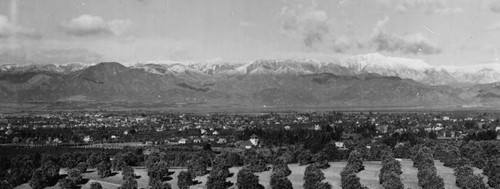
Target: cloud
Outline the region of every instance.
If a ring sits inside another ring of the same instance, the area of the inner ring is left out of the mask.
[[[9,48],[5,49],[0,49],[0,64],[24,64],[28,63],[27,59],[27,55],[25,51],[21,49],[14,49]]]
[[[293,4],[293,5],[284,7],[281,12],[280,16],[282,20],[281,28],[282,32],[289,36],[301,39],[305,46],[309,48],[313,48],[317,43],[322,43],[329,32],[329,28],[328,17],[325,11],[317,10],[314,4],[308,8],[304,8],[304,6],[299,4]]]
[[[500,1],[496,0],[489,3],[489,8],[492,12],[496,13],[500,13]]]
[[[450,13],[458,13],[463,12],[463,9],[459,7],[449,7],[447,0],[376,0],[381,4],[398,12],[406,12],[412,10],[418,10],[421,12],[426,14],[441,13],[445,14]]]
[[[495,31],[500,30],[500,22],[496,22],[498,23],[494,23],[490,25],[486,28],[486,30],[493,31]]]
[[[16,48],[15,49],[9,48],[2,48],[0,51],[0,64],[56,64],[76,62],[83,63],[94,63],[98,62],[102,60],[102,56],[99,54],[82,48],[56,49],[42,49],[34,50],[36,49]]]
[[[0,15],[0,38],[6,38],[14,36],[20,37],[33,39],[37,39],[41,38],[41,34],[36,31],[36,30],[18,25],[15,24],[9,21],[9,20],[6,16],[2,15]]]
[[[241,27],[253,27],[254,25],[255,24],[247,21],[241,21],[237,24]]]
[[[84,63],[93,63],[100,62],[103,57],[99,54],[95,52],[92,52],[86,49],[80,48],[75,48],[73,49],[50,49],[40,50],[36,52],[31,56],[29,57],[29,61],[37,62],[35,63],[40,64],[47,64],[51,63],[52,64],[69,63],[73,62]]]
[[[132,21],[127,19],[125,20],[113,20],[108,22],[108,26],[110,31],[116,35],[120,35],[122,34],[132,25]]]
[[[398,52],[408,54],[437,54],[441,52],[440,48],[430,40],[420,33],[415,33],[402,36],[396,34],[385,32],[384,27],[389,21],[388,16],[382,20],[378,21],[373,31],[371,38],[371,42],[375,47],[377,51]]]
[[[72,36],[83,37],[89,36],[108,35],[121,35],[132,25],[132,21],[127,19],[125,20],[112,20],[107,22],[102,18],[98,16],[87,15],[83,15],[72,19],[68,22],[61,23],[65,33]]]
[[[331,48],[334,51],[338,53],[343,53],[349,50],[356,48],[360,49],[364,48],[363,44],[362,44],[358,41],[350,37],[346,36],[340,36],[333,40],[333,42]]]

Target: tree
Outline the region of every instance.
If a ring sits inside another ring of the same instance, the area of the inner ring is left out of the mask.
[[[86,162],[88,166],[93,168],[97,166],[102,160],[102,156],[101,158],[98,154],[95,153],[93,153],[89,155],[86,161]]]
[[[312,155],[311,151],[307,150],[303,150],[298,156],[297,158],[298,158],[299,165],[306,165],[312,163]]]
[[[47,160],[49,161],[44,161],[41,166],[41,168],[46,174],[49,180],[54,180],[58,178],[59,174],[60,167],[55,163],[51,160]]]
[[[349,154],[348,162],[347,163],[355,168],[356,172],[355,170],[356,173],[361,171],[364,170],[363,161],[362,156],[361,158],[361,153],[359,153],[356,149]]]
[[[122,169],[122,175],[124,179],[127,178],[131,178],[135,179],[134,169],[129,166],[124,166]]]
[[[150,164],[152,165],[148,168],[149,184],[151,186],[157,182],[162,182],[162,179],[168,175],[168,166],[167,162],[163,161],[160,161],[158,162]]]
[[[97,165],[98,175],[100,178],[104,178],[110,176],[112,172],[111,171],[111,166],[110,164],[105,162],[102,162]]]
[[[33,175],[29,181],[29,185],[34,189],[42,189],[47,186],[48,181],[47,176],[44,170],[40,169],[37,169],[33,174]]]
[[[86,162],[79,162],[76,167],[76,168],[80,173],[84,173],[86,172],[88,167]]]
[[[341,173],[341,185],[342,189],[363,189],[367,187],[363,187],[360,182],[360,178],[355,175],[357,174],[351,171],[344,171],[342,172]]]
[[[120,154],[117,154],[112,162],[112,169],[115,170],[122,170],[123,167],[128,165],[126,164],[128,163],[126,163],[124,155]]]
[[[264,188],[263,186],[259,184],[259,178],[250,171],[244,168],[240,170],[237,175],[237,181],[236,185],[238,186],[238,189],[259,189]]]
[[[275,165],[273,165],[273,168],[270,183],[272,189],[293,189],[291,181],[287,178],[291,173],[291,171],[288,166],[284,161],[277,161]]]
[[[219,167],[217,167],[211,171],[208,177],[206,184],[207,189],[224,189],[228,187],[228,183],[226,182],[226,178],[229,177],[229,172],[227,168]]]
[[[489,188],[483,183],[483,177],[482,177],[478,175],[473,175],[473,170],[471,167],[465,166],[460,166],[462,167],[455,168],[455,172],[454,174],[456,177],[456,185],[461,188],[466,189],[485,189]]]
[[[178,176],[178,187],[181,189],[187,189],[193,184],[193,180],[191,175],[190,173],[185,171],[181,171]]]
[[[384,180],[382,184],[383,185],[385,189],[404,189],[404,185],[401,180],[399,174],[393,172],[389,172],[389,173],[384,174]]]
[[[293,189],[293,186],[290,180],[286,177],[280,177],[272,175],[271,177],[270,184],[272,189]]]
[[[150,189],[170,189],[172,188],[170,184],[168,183],[164,183],[161,181],[154,181],[156,182],[152,184]]]
[[[307,165],[304,175],[304,189],[330,189],[331,187],[332,186],[328,183],[324,182],[321,181],[326,178],[324,176],[320,169],[313,165],[309,165],[308,167]]]
[[[103,189],[101,184],[98,182],[93,182],[92,184],[91,182],[90,189]]]
[[[290,175],[291,173],[291,171],[286,163],[283,162],[279,162],[274,165],[273,164],[272,174],[278,177],[286,177]]]
[[[77,187],[76,183],[72,180],[68,178],[64,178],[59,181],[59,187],[62,189],[76,189]]]
[[[488,177],[488,185],[491,187],[500,187],[500,160],[497,158],[493,157],[493,158],[489,160],[485,169],[484,170],[485,173]]]
[[[190,172],[194,177],[198,176],[202,176],[208,173],[207,169],[207,165],[200,159],[196,158],[197,159],[191,160],[188,164],[188,172]]]
[[[68,172],[68,179],[72,180],[75,184],[77,184],[81,183],[83,179],[81,174],[80,171],[75,168],[76,169],[70,169]]]
[[[124,189],[137,189],[138,185],[137,180],[136,182],[135,178],[131,177],[123,177],[122,184],[121,182],[121,187],[119,188]]]
[[[324,152],[320,151],[312,157],[312,161],[313,161],[315,166],[321,169],[325,169],[331,166],[328,163],[328,158]]]
[[[336,146],[335,143],[329,142],[325,147],[323,151],[327,157],[329,161],[337,160],[342,158],[341,155],[342,155],[339,150]]]

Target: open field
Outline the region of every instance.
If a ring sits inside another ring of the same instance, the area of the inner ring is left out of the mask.
[[[364,162],[365,170],[357,174],[361,178],[361,183],[371,189],[384,189],[378,182],[378,176],[381,165],[381,161],[370,161]],[[115,189],[120,185],[122,178],[121,172],[117,170],[113,176],[102,179],[98,178],[95,169],[92,169],[85,173],[83,177],[90,180],[82,186],[82,189],[89,189],[92,182],[99,181],[103,186],[103,188]],[[418,188],[417,169],[412,166],[412,160],[404,160],[401,162],[403,174],[402,173],[401,178],[406,188],[416,189]],[[341,188],[340,184],[340,173],[347,162],[330,162],[330,168],[323,170],[326,178],[325,181],[330,183],[335,188]],[[438,171],[439,176],[444,179],[446,189],[459,189],[455,184],[455,177],[453,174],[453,169],[443,166],[441,162],[437,161],[436,160],[435,165]],[[302,189],[303,182],[303,176],[306,166],[298,166],[298,164],[289,164],[292,173],[288,178],[292,181],[294,189]],[[148,188],[148,182],[147,171],[143,168],[135,168],[135,174],[140,177],[137,179],[139,188]],[[259,176],[260,182],[266,189],[270,187],[270,182],[271,170],[255,174]],[[177,184],[177,174],[186,169],[171,169],[169,170],[174,173],[170,175],[171,179],[172,180],[166,181],[171,184],[174,189],[178,189]],[[191,186],[192,189],[204,189],[208,174],[195,179],[201,183]],[[242,167],[232,167],[230,172],[235,174],[227,180],[235,184],[236,182],[236,174]],[[28,184],[23,184],[15,189],[28,189],[30,188]],[[481,173],[481,170],[475,168],[473,173],[477,174]],[[58,189],[57,185],[49,188]],[[60,174],[66,174],[63,169]],[[485,183],[487,180],[485,177]]]

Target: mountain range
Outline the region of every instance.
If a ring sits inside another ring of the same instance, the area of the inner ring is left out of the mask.
[[[339,60],[321,61],[309,59],[265,59],[241,63],[226,62],[214,63],[173,62],[163,63],[141,63],[127,66],[114,62],[106,62],[94,64],[81,64],[75,63],[55,65],[0,65],[0,102],[107,102],[190,103],[219,106],[227,105],[240,106],[276,106],[280,107],[295,106],[354,107],[424,107],[455,106],[500,106],[500,65],[490,64],[460,67],[444,66],[432,66],[421,60],[386,56],[374,53],[355,56]]]

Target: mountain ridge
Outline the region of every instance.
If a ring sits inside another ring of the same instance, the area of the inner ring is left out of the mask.
[[[123,101],[130,102],[153,101],[171,103],[194,103],[212,105],[225,105],[229,104],[245,106],[253,105],[262,106],[340,106],[344,107],[373,106],[477,106],[500,105],[500,91],[496,82],[486,83],[490,78],[482,78],[472,74],[464,74],[471,82],[466,85],[458,87],[449,84],[457,81],[457,71],[451,72],[430,65],[418,60],[386,57],[377,53],[334,62],[309,60],[276,60],[268,59],[245,63],[213,63],[205,65],[198,63],[183,64],[179,63],[163,64],[139,64],[128,66],[115,62],[106,62],[90,65],[82,65],[40,66],[38,70],[36,66],[0,66],[0,102],[22,102],[37,101],[50,102],[81,101],[110,102]],[[416,64],[408,66],[403,61],[408,61]],[[483,70],[489,73],[496,70]],[[444,80],[449,83],[438,83]]]

